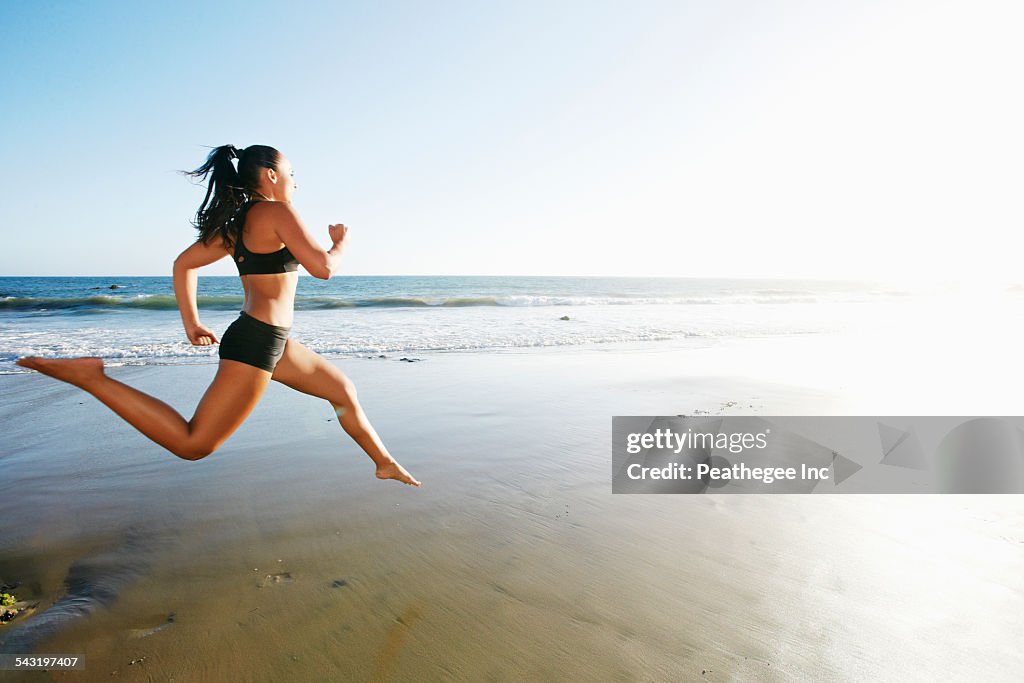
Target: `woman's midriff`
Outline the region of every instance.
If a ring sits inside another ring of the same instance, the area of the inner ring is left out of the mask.
[[[298,276],[296,272],[271,274],[252,274],[240,276],[245,294],[242,310],[249,315],[268,324],[283,327],[291,327],[294,313],[294,301]]]

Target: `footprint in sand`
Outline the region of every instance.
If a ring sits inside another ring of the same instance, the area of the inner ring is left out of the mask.
[[[171,613],[164,622],[152,628],[134,629],[129,629],[128,634],[128,638],[137,639],[147,637],[159,632],[170,626],[175,621],[175,614]]]
[[[271,574],[267,574],[259,584],[258,587],[262,588],[271,585],[293,583],[293,578],[290,572],[282,572],[284,573]]]

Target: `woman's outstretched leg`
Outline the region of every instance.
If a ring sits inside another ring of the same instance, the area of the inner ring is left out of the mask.
[[[186,420],[166,403],[105,375],[102,360],[98,358],[48,359],[31,357],[18,360],[16,364],[32,369],[82,388],[109,407],[147,437],[183,459],[197,460],[211,453],[238,428],[258,402],[269,383],[271,373],[236,361],[221,360],[216,376],[200,402],[191,420]]]
[[[342,427],[370,457],[376,465],[376,477],[383,479],[394,479],[415,486],[421,485],[389,453],[367,418],[358,402],[354,385],[337,367],[295,340],[289,339],[282,357],[275,368],[272,379],[301,392],[324,399],[331,403]]]

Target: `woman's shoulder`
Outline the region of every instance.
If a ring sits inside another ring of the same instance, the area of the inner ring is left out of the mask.
[[[285,241],[284,235],[293,234],[296,225],[302,226],[289,203],[268,200],[256,201],[249,207],[243,231],[250,247],[260,252],[265,252],[274,249],[274,244],[279,244]]]
[[[256,216],[284,218],[289,216],[293,217],[297,215],[291,204],[287,202],[267,200],[252,201],[247,211],[250,217]]]

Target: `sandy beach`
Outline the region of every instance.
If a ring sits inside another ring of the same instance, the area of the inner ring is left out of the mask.
[[[372,464],[340,430],[327,404],[275,385],[244,426],[215,455],[196,463],[180,461],[139,436],[89,396],[36,375],[0,376],[5,437],[0,505],[0,578],[39,605],[35,614],[0,630],[0,652],[82,653],[88,670],[63,674],[67,680],[940,680],[1012,680],[1024,666],[1019,647],[1024,609],[1024,510],[1018,496],[614,496],[609,492],[612,414],[868,414],[870,382],[807,371],[807,353],[834,354],[845,341],[813,336],[674,345],[609,345],[599,348],[421,355],[412,364],[393,357],[338,362],[356,383],[365,409],[392,452],[425,484],[419,490],[374,480]],[[189,413],[214,370],[212,365],[113,367],[109,372]],[[795,376],[799,364],[807,381],[777,382],[777,375]]]

